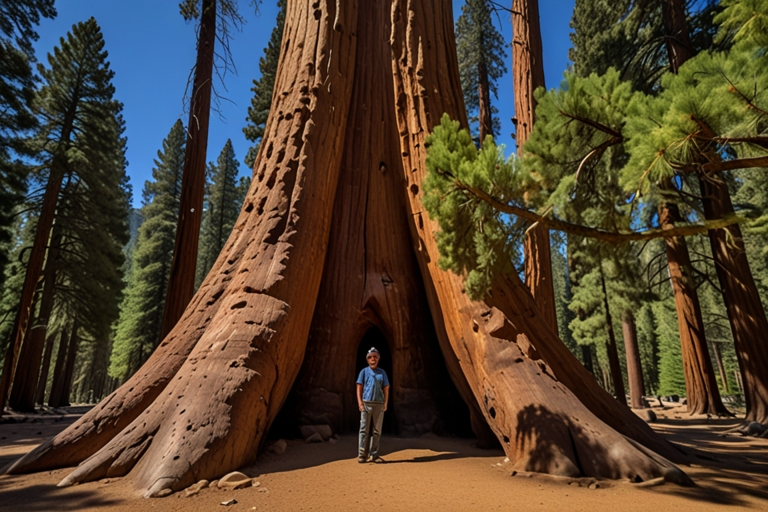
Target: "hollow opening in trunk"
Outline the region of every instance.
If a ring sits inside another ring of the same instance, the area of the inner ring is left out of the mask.
[[[392,363],[393,359],[387,340],[383,332],[378,327],[374,326],[367,330],[359,342],[355,362],[355,368],[359,371],[368,365],[366,358],[369,349],[375,347],[380,353],[379,367],[386,372],[390,383],[390,391],[394,389],[394,376]],[[394,407],[389,407],[387,411],[384,415],[383,425],[382,429],[384,434],[397,434],[395,414],[396,412]],[[390,406],[394,397],[390,394]]]

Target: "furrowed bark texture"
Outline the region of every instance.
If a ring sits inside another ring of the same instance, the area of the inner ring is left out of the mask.
[[[622,330],[626,356],[628,380],[630,392],[630,406],[634,409],[644,408],[643,397],[645,393],[641,363],[637,338],[637,331],[634,316],[631,310],[628,309],[622,312]]]
[[[600,389],[595,382],[548,326],[542,325],[540,313],[522,282],[514,274],[495,284],[488,299],[483,302],[470,301],[464,293],[461,278],[437,267],[439,254],[433,233],[438,229],[437,223],[428,218],[421,201],[421,185],[426,173],[424,140],[443,113],[461,119],[462,106],[454,46],[450,4],[436,0],[411,1],[395,0],[392,4],[392,58],[398,126],[413,240],[438,335],[446,335],[490,426],[517,467],[557,474],[641,478],[662,475],[684,482],[688,477],[660,457],[652,455],[608,426],[605,421],[665,455],[680,459],[679,454],[654,434],[646,424]]]
[[[371,324],[382,330],[393,352],[394,410],[402,429],[425,429],[433,420],[453,421],[427,381],[446,383],[448,373],[521,468],[554,473],[643,480],[660,476],[686,484],[689,479],[663,457],[680,459],[680,454],[654,434],[646,424],[602,390],[548,327],[543,326],[531,295],[516,275],[496,285],[488,302],[468,301],[459,277],[438,269],[433,224],[421,207],[421,185],[425,172],[425,137],[444,111],[465,121],[458,77],[450,3],[436,0],[386,2],[382,5],[322,1],[289,3],[271,115],[254,169],[254,180],[233,234],[182,318],[138,374],[86,416],[13,470],[57,466],[92,453],[60,486],[127,474],[146,497],[182,489],[201,479],[213,479],[253,461],[267,431],[282,406],[305,360],[304,371],[295,389],[299,395],[304,381],[327,396],[341,388],[327,363],[345,360],[343,371],[355,367],[347,360]],[[347,390],[338,391],[342,405],[322,413],[353,417],[344,407]],[[432,357],[438,344],[443,351],[447,372]],[[384,37],[384,44],[371,42],[368,37]],[[379,74],[370,67],[384,67],[389,74]],[[353,372],[343,377],[352,388]],[[403,241],[410,234],[410,250]]]
[[[284,429],[299,424],[330,424],[334,430],[355,431],[360,420],[354,385],[350,385],[363,362],[355,359],[361,340],[370,329],[377,328],[383,333],[391,352],[392,366],[389,416],[394,416],[396,432],[408,435],[417,435],[427,431],[468,430],[466,403],[474,405],[472,415],[484,429],[477,434],[487,442],[496,439],[487,427],[470,389],[449,347],[445,351],[450,359],[447,365],[434,363],[443,359],[418,268],[411,246],[403,187],[403,174],[392,93],[392,72],[386,64],[389,59],[390,12],[387,3],[377,2],[359,12],[357,63],[339,183],[323,277],[303,365],[293,393],[278,425]],[[456,393],[451,377],[463,392],[461,397]]]
[[[164,339],[182,316],[194,293],[199,237],[203,205],[211,94],[212,89],[214,49],[216,38],[217,12],[217,0],[202,0],[202,7],[194,78],[190,103],[190,114],[187,126],[187,138],[180,199],[179,213],[173,257],[171,265],[160,339]]]
[[[668,263],[668,268],[676,306],[686,387],[686,394],[688,411],[692,414],[705,414],[726,415],[730,414],[722,403],[715,379],[714,372],[706,342],[703,319],[693,277],[689,253],[686,241],[681,237],[669,237],[664,239]],[[662,228],[672,227],[681,220],[677,205],[672,203],[659,205],[659,218]],[[673,185],[666,183],[667,188],[671,189]]]
[[[542,44],[540,30],[538,4],[537,0],[513,0],[512,11],[513,36],[512,49],[517,152],[522,155],[524,145],[533,130],[536,104],[534,92],[537,88],[545,86]],[[549,231],[545,226],[535,225],[528,231],[524,240],[524,268],[525,282],[534,297],[545,320],[555,333],[558,334],[554,288],[552,279],[550,242]]]

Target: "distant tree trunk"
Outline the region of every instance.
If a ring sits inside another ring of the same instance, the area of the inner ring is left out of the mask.
[[[484,60],[480,59],[478,66],[478,90],[479,108],[478,106],[480,140],[481,146],[487,135],[493,136],[493,122],[490,95],[490,87],[487,67]]]
[[[180,321],[133,378],[71,426],[15,463],[10,472],[66,466],[89,457],[59,484],[65,485],[128,474],[146,496],[164,495],[253,462],[302,365],[323,276],[342,161],[347,151],[359,155],[348,162],[353,169],[370,161],[366,146],[370,133],[347,139],[366,104],[350,105],[355,91],[371,89],[371,97],[391,105],[385,117],[358,126],[395,126],[397,130],[376,130],[395,159],[378,165],[399,176],[410,239],[430,313],[447,366],[461,371],[479,410],[517,468],[556,474],[648,479],[660,477],[690,485],[688,477],[664,458],[684,460],[680,453],[656,435],[647,424],[604,392],[541,318],[529,291],[514,273],[495,282],[486,301],[472,302],[463,291],[462,278],[437,267],[439,257],[434,232],[438,225],[426,216],[420,197],[425,173],[425,139],[444,111],[466,125],[453,37],[451,3],[437,0],[375,2],[318,0],[313,9],[305,2],[289,2],[271,115],[255,166],[253,183],[232,235]],[[405,229],[392,222],[374,224],[371,236],[387,240],[387,229]],[[370,287],[402,285],[382,278],[370,280]],[[375,37],[367,37],[369,27],[378,27]],[[329,366],[344,359],[335,355]],[[373,72],[383,66],[388,73]]]
[[[69,336],[67,328],[65,327],[62,329],[59,343],[51,388],[48,401],[49,407],[58,407],[61,402],[64,383],[67,354],[67,349],[69,342]]]
[[[46,339],[47,327],[53,309],[58,253],[58,248],[61,243],[61,230],[54,224],[52,237],[45,264],[40,304],[35,323],[27,332],[20,353],[9,401],[10,407],[15,410],[25,412],[35,412],[35,399],[41,362]]]
[[[730,394],[728,382],[720,348],[719,343],[716,342],[712,342],[712,348],[715,355],[716,363],[717,364],[722,386],[723,389],[726,395]]]
[[[626,405],[626,393],[623,380],[623,373],[621,369],[618,353],[616,339],[609,304],[604,274],[602,267],[602,262],[600,262],[600,274],[605,314],[606,330],[608,338],[606,346],[610,371],[615,397],[621,404]]]
[[[637,331],[634,316],[631,310],[627,309],[622,312],[622,329],[626,356],[628,380],[630,391],[630,404],[633,409],[637,409],[644,408],[643,398],[645,391],[639,349],[637,339]]]
[[[581,345],[581,349],[583,362],[586,369],[594,376],[593,354],[591,346],[587,345]]]
[[[34,296],[42,271],[60,192],[65,172],[66,149],[69,144],[81,91],[77,87],[72,94],[71,105],[64,118],[56,152],[53,157],[39,215],[34,239],[27,267],[18,308],[9,344],[6,352],[2,375],[0,379],[0,415],[2,415],[16,369],[17,357],[27,330],[34,303]]]
[[[160,339],[165,338],[183,314],[195,291],[195,278],[205,184],[206,160],[212,84],[212,76],[217,15],[216,0],[203,0],[197,50],[197,57],[192,92],[190,96],[190,115],[188,123],[178,222]]]
[[[768,423],[768,344],[764,334],[768,332],[768,322],[747,258],[740,227],[735,225],[726,228],[708,231],[716,269],[731,327],[738,361],[744,381],[744,391],[747,410],[745,421]],[[681,0],[662,0],[663,18],[667,40],[667,45],[671,70],[675,73],[694,53],[685,16],[685,6]],[[727,184],[719,177],[699,176],[704,216],[708,220],[721,218],[734,212]],[[717,160],[721,157],[714,151],[709,150],[709,160]],[[709,131],[705,125],[702,130]]]
[[[729,414],[721,400],[706,342],[701,308],[696,291],[687,243],[683,237],[668,237],[664,239],[668,264],[668,268],[676,306],[686,387],[688,411],[692,414],[704,414],[725,415]],[[682,221],[677,205],[673,203],[661,203],[659,207],[659,220],[662,228],[667,229]],[[675,190],[670,181],[661,186],[667,190]]]
[[[52,354],[55,341],[55,334],[48,334],[46,342],[45,349],[41,366],[41,370],[39,380],[37,387],[35,402],[40,405],[44,404],[45,391],[46,389]]]
[[[517,153],[522,156],[523,147],[533,130],[536,102],[533,94],[536,88],[545,86],[542,44],[540,30],[538,4],[537,0],[513,0],[512,13],[513,35],[512,47]],[[536,225],[527,232],[524,242],[525,281],[530,290],[547,324],[552,328],[554,333],[558,333],[554,287],[552,276],[549,231],[545,226]]]
[[[61,407],[70,405],[70,398],[73,381],[74,369],[79,343],[78,327],[76,323],[72,329],[67,350],[67,356],[63,374],[61,395],[59,403],[56,407]]]

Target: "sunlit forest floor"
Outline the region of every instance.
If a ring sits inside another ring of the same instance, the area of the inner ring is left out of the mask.
[[[69,469],[19,476],[0,476],[0,510],[19,511],[90,510],[128,511],[287,510],[418,510],[437,507],[441,510],[583,510],[588,512],[638,510],[689,510],[768,509],[768,440],[722,434],[739,423],[737,419],[711,419],[687,416],[684,406],[664,409],[654,408],[659,420],[651,425],[664,437],[689,449],[695,462],[682,468],[695,480],[697,487],[685,488],[670,484],[648,487],[623,482],[565,479],[518,472],[514,477],[502,450],[478,450],[469,439],[441,438],[430,435],[410,439],[385,436],[382,442],[386,464],[357,464],[355,435],[342,436],[336,443],[306,444],[300,440],[290,440],[284,454],[265,453],[254,466],[242,471],[257,479],[260,486],[232,491],[206,489],[188,498],[183,491],[162,499],[143,500],[127,480],[108,479],[67,488],[55,487]],[[25,422],[0,424],[0,465],[4,465],[70,424],[86,407],[73,407],[43,416],[27,416]],[[233,499],[237,502],[226,507],[219,504]]]

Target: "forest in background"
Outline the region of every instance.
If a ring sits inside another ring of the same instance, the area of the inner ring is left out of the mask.
[[[510,60],[510,42],[502,39],[495,25],[510,18],[506,9],[486,0],[468,0],[456,22],[457,52],[471,129],[465,134],[447,120],[435,133],[429,155],[434,166],[434,212],[442,224],[441,247],[445,267],[467,276],[468,292],[483,295],[491,278],[501,272],[525,274],[524,253],[532,219],[550,227],[552,306],[560,337],[604,388],[622,397],[630,389],[627,346],[636,347],[644,394],[688,395],[679,320],[664,238],[614,241],[609,237],[665,228],[662,211],[678,210],[673,225],[710,226],[724,215],[708,214],[701,176],[721,178],[740,220],[744,248],[764,318],[768,284],[765,157],[766,99],[765,55],[766,9],[760,1],[694,2],[685,6],[691,60],[678,70],[667,50],[670,18],[660,2],[577,1],[572,22],[572,66],[558,88],[537,91],[536,121],[525,145],[511,158],[484,136],[499,133],[492,98],[513,92],[498,81]],[[161,340],[182,199],[187,133],[181,121],[175,122],[158,150],[152,179],[142,188],[142,208],[133,212],[125,172],[123,120],[97,20],[90,19],[75,25],[44,63],[37,63],[30,46],[38,18],[55,16],[53,1],[31,0],[4,6],[2,32],[4,78],[0,95],[8,113],[0,127],[0,205],[0,264],[4,267],[0,308],[0,354],[12,350],[26,269],[35,256],[40,262],[40,278],[35,280],[29,326],[24,331],[8,405],[17,410],[99,401],[137,371]],[[694,330],[710,361],[709,374],[730,408],[743,405],[744,387],[734,336],[737,320],[728,307],[740,298],[728,296],[706,228],[685,236],[689,260],[682,266],[693,310]],[[230,233],[250,183],[236,180],[239,161],[228,143],[214,162],[204,159],[206,179],[194,283],[198,287]],[[261,61],[245,135],[254,145],[243,160],[252,167],[269,111],[282,31],[282,10]],[[33,249],[40,219],[50,216],[42,251]],[[699,113],[712,132],[707,136],[689,113]],[[234,19],[223,1],[217,20]],[[725,413],[708,388],[713,413]],[[727,234],[724,244],[739,250],[737,238]],[[202,12],[182,11],[202,23]],[[518,142],[523,127],[518,112]]]

